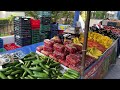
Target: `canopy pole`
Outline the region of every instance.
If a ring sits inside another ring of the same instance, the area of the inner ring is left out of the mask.
[[[87,48],[87,43],[88,37],[89,25],[90,21],[91,11],[87,11],[87,16],[85,24],[85,28],[84,35],[84,40],[82,52],[82,56],[81,69],[81,79],[84,79],[84,75],[85,65],[85,61]]]

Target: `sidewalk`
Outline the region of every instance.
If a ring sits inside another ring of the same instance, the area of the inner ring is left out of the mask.
[[[117,59],[116,64],[111,66],[111,68],[108,73],[105,77],[104,79],[120,79],[120,59]]]

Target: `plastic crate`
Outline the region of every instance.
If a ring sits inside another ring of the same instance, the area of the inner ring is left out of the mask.
[[[51,11],[39,11],[37,12],[39,17],[51,17]]]
[[[51,17],[40,17],[41,24],[46,25],[50,24],[51,20]]]
[[[24,46],[32,44],[31,43],[31,37],[23,38],[15,37],[15,43],[20,46]]]
[[[13,50],[21,47],[14,44],[16,43],[12,43],[10,44],[5,44],[4,47],[7,51],[9,50]]]
[[[41,33],[42,32],[50,31],[50,23],[49,25],[45,25],[41,24],[40,29]]]
[[[50,24],[50,30],[58,30],[58,24]]]
[[[0,38],[0,48],[3,48],[3,39]]]
[[[31,25],[32,30],[40,28],[40,20],[38,20],[30,19]]]
[[[0,48],[0,53],[3,52],[8,51],[4,48]]]

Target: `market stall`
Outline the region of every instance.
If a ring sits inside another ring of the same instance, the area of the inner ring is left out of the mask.
[[[108,71],[110,65],[115,63],[116,62],[118,46],[118,38],[109,37],[109,36],[98,33],[91,31],[88,32],[89,28],[90,16],[90,10],[86,13],[88,14],[85,26],[85,30],[84,34],[80,33],[79,38],[78,36],[68,40],[69,39],[64,38],[63,41],[57,36],[54,37],[50,39],[46,39],[42,42],[35,44],[26,46],[2,53],[0,53],[0,61],[1,61],[0,65],[2,65],[2,69],[0,69],[0,78],[3,79],[100,79],[104,78],[104,77]],[[21,51],[21,53],[19,52],[17,51]]]

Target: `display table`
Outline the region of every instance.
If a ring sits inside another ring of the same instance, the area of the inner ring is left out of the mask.
[[[31,52],[36,52],[36,47],[43,45],[43,42],[39,42],[41,43],[38,43],[26,46],[19,48],[17,48],[17,49],[4,52],[0,53],[1,54],[8,53],[12,53],[17,51],[21,51],[25,54],[29,54]]]

